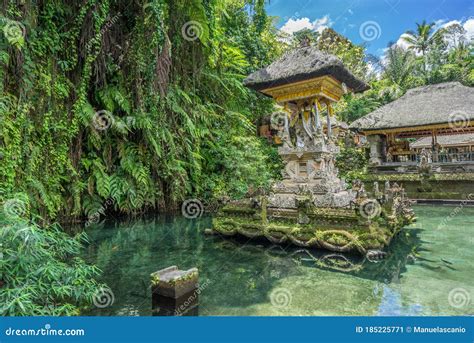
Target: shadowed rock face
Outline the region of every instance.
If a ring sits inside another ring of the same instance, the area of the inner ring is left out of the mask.
[[[287,53],[279,59],[268,66],[253,73],[244,80],[244,84],[248,87],[258,90],[282,85],[326,75],[331,76],[344,83],[355,92],[363,92],[369,88],[367,84],[353,75],[336,56],[326,53],[320,51],[314,47],[303,47],[291,51]]]

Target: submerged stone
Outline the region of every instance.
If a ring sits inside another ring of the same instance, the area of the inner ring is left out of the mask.
[[[177,266],[172,266],[158,271],[151,274],[152,290],[152,294],[160,295],[165,297],[178,298],[198,288],[198,268],[192,268],[186,271],[179,270]]]

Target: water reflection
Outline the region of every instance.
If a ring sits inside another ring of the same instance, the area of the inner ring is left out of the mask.
[[[444,214],[435,215],[439,209],[431,208],[428,212],[420,211],[419,222],[396,237],[388,248],[386,259],[374,262],[357,255],[343,255],[320,250],[274,245],[266,241],[258,241],[241,238],[224,239],[220,236],[205,236],[203,231],[211,225],[211,218],[192,220],[179,217],[167,216],[125,220],[110,220],[87,229],[91,241],[84,251],[84,259],[96,264],[103,270],[103,279],[113,290],[116,303],[104,309],[92,309],[83,314],[90,315],[152,315],[150,284],[150,273],[175,264],[182,269],[199,268],[200,284],[206,283],[199,298],[199,315],[362,315],[415,314],[467,314],[470,310],[466,308],[457,309],[449,306],[447,296],[451,288],[462,287],[470,291],[468,284],[472,282],[472,250],[466,250],[464,236],[471,226],[463,224],[464,218],[460,216],[457,223],[455,218],[452,223],[460,232],[452,230],[434,232],[433,228]],[[288,304],[280,306],[273,301],[272,296],[276,290],[284,290],[289,296]]]
[[[241,239],[237,239],[229,240],[227,237],[224,242],[215,241],[215,245],[224,249],[239,249],[258,253],[265,257],[265,260],[274,262],[280,259],[288,260],[289,259],[293,262],[293,266],[302,266],[350,274],[355,276],[385,283],[394,282],[398,282],[399,279],[406,270],[406,265],[414,263],[421,247],[421,242],[419,235],[422,230],[418,228],[413,228],[403,232],[395,238],[387,250],[386,258],[374,260],[365,256],[330,252],[324,250],[299,248],[291,245],[273,245],[269,244],[264,240],[257,242],[253,241],[246,243]]]

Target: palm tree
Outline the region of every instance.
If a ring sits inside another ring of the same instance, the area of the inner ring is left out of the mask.
[[[409,50],[406,50],[400,47],[395,45],[391,45],[387,52],[385,56],[386,60],[385,65],[385,76],[389,79],[391,83],[396,85],[402,89],[406,89],[408,86],[408,81],[413,71],[415,58],[413,52]]]
[[[427,24],[425,20],[420,24],[416,22],[417,28],[416,32],[412,31],[407,31],[405,35],[402,37],[404,41],[410,44],[410,49],[413,49],[419,52],[424,56],[429,48],[435,41],[437,38],[437,31],[433,35],[432,31],[435,24],[431,23]]]
[[[416,32],[412,31],[407,31],[405,35],[402,37],[404,41],[410,44],[409,48],[418,52],[421,53],[423,60],[423,72],[426,78],[427,68],[427,64],[426,55],[428,51],[435,43],[440,42],[440,39],[442,39],[442,30],[438,30],[433,33],[433,28],[435,25],[435,23],[428,23],[424,20],[421,24],[416,23],[417,27]]]

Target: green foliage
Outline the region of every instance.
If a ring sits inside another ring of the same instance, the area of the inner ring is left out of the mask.
[[[386,67],[384,71],[384,76],[391,84],[396,86],[404,90],[408,89],[413,87],[414,82],[413,71],[415,66],[416,60],[414,53],[410,50],[406,50],[396,45],[394,45],[388,49],[386,55]]]
[[[335,55],[340,58],[347,68],[355,75],[364,80],[366,79],[368,70],[366,61],[365,60],[365,48],[354,44],[348,39],[330,28],[325,28],[319,37],[317,47],[321,50]]]
[[[317,43],[318,37],[319,36],[318,32],[312,30],[307,28],[305,28],[293,33],[292,41],[292,45],[295,49],[299,47],[303,44],[313,45]]]
[[[365,150],[361,148],[343,147],[340,152],[336,157],[336,167],[338,168],[340,176],[344,178],[349,184],[356,179],[360,179],[366,172],[367,163],[367,159],[365,154]]]
[[[271,174],[270,167],[262,153],[264,147],[255,136],[254,120],[269,112],[272,102],[243,87],[242,80],[252,70],[270,62],[278,53],[276,31],[265,12],[264,1],[204,0],[182,1],[152,0],[131,4],[127,1],[89,0],[81,6],[65,1],[46,1],[43,6],[26,5],[24,12],[11,2],[1,5],[8,18],[26,28],[23,40],[13,41],[2,35],[0,39],[0,72],[3,76],[1,93],[0,152],[3,158],[0,168],[0,183],[9,191],[21,191],[30,194],[32,211],[48,218],[56,218],[94,214],[108,198],[113,201],[113,212],[138,213],[151,208],[173,208],[186,197],[198,194],[217,195],[223,193],[222,184],[228,184],[225,193],[240,195],[244,190],[244,185],[263,185]],[[230,156],[242,149],[237,168],[229,161],[221,164],[211,161],[214,156]],[[230,186],[233,173],[239,178],[238,185]],[[253,147],[245,152],[244,146]]]
[[[60,227],[55,224],[41,229],[35,222],[30,222],[3,210],[0,214],[0,304],[0,315],[19,316],[30,315],[76,315],[80,313],[81,308],[92,304],[94,296],[102,286],[92,279],[97,276],[99,272],[97,268],[86,264],[83,260],[77,257],[82,244],[86,239],[85,234],[80,234],[73,238],[64,233]]]

